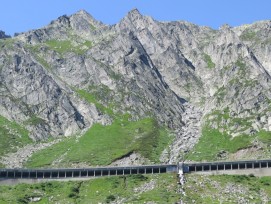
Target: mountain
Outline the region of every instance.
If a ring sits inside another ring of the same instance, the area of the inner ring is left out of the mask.
[[[224,24],[218,31],[209,27],[195,25],[185,21],[159,22],[150,17],[141,15],[138,9],[133,9],[118,24],[109,26],[98,21],[83,10],[69,16],[64,15],[42,28],[18,34],[8,39],[2,31],[0,35],[0,98],[1,130],[6,142],[6,152],[2,152],[4,166],[9,166],[5,159],[14,157],[25,146],[57,139],[76,138],[77,144],[80,137],[95,129],[99,123],[105,129],[118,124],[118,129],[123,129],[124,138],[135,145],[128,150],[121,149],[121,153],[116,154],[110,161],[97,163],[85,159],[86,165],[99,164],[106,165],[138,153],[153,162],[155,157],[159,157],[160,162],[176,162],[181,159],[200,160],[214,160],[270,157],[271,127],[271,62],[269,57],[271,53],[271,21],[262,21],[233,28]],[[174,136],[162,143],[163,130]],[[32,141],[24,142],[28,139],[22,139],[22,131],[27,132],[26,137],[30,137]],[[53,165],[60,158],[54,158],[48,165]],[[147,127],[153,127],[147,135]],[[125,127],[134,131],[127,133]],[[64,150],[58,156],[67,154]],[[78,161],[74,159],[69,165]],[[102,128],[96,134],[101,134]],[[105,137],[103,141],[110,139]],[[18,145],[15,141],[20,141]]]

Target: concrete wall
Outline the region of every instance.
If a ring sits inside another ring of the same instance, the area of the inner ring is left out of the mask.
[[[201,171],[195,172],[192,174],[209,175],[221,175],[225,174],[230,175],[252,175],[260,177],[265,176],[271,176],[271,168],[267,168],[269,169],[255,169],[237,170],[230,170],[212,171]]]

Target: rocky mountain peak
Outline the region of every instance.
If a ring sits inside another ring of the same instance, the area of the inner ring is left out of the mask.
[[[10,36],[5,34],[5,32],[0,30],[0,39],[9,38],[10,38]]]
[[[55,20],[51,21],[49,25],[39,29],[29,31],[24,33],[16,34],[16,37],[22,41],[31,44],[35,44],[52,40],[60,40],[76,41],[82,38],[85,40],[93,37],[94,33],[99,30],[108,26],[103,24],[99,21],[95,19],[88,13],[84,10],[81,10],[69,16],[65,15],[61,16]],[[73,39],[70,39],[71,35],[74,36]],[[77,38],[75,36],[81,36]]]
[[[231,28],[232,27],[228,24],[224,24],[218,29],[221,30],[230,30]]]
[[[91,15],[86,11],[84,10],[80,10],[74,14],[70,16],[70,20],[73,26],[74,27],[78,29],[78,28],[80,29],[84,28],[84,26],[88,27],[91,26],[93,30],[95,26],[96,27],[99,27],[103,25],[104,24],[97,20]]]
[[[61,27],[59,26],[64,27],[69,27],[70,25],[70,21],[68,16],[66,15],[62,15],[64,16],[61,16],[55,20],[51,22],[49,26],[52,25],[50,26],[57,27]]]
[[[121,30],[123,31],[127,30],[134,31],[138,30],[139,31],[144,29],[148,29],[150,26],[151,28],[149,29],[152,29],[152,27],[156,25],[153,24],[156,24],[156,20],[155,22],[152,17],[148,16],[145,16],[140,13],[138,9],[132,9],[121,21],[121,22],[116,25],[117,30]]]
[[[88,12],[83,9],[82,9],[78,11],[73,15],[77,15],[76,14],[78,15],[89,16],[91,17],[91,16]]]
[[[132,20],[133,20],[137,18],[141,18],[142,16],[142,15],[138,9],[136,8],[132,9],[132,10],[128,12],[127,17],[131,19]]]

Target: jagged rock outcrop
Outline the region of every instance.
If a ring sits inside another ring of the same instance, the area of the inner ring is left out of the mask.
[[[10,36],[5,34],[5,32],[0,30],[0,39],[9,38],[10,38]]]
[[[190,99],[191,95],[197,96],[200,95],[200,92],[203,92],[201,82],[195,74],[195,68],[191,62],[185,57],[179,47],[182,41],[179,37],[173,34],[173,28],[171,28],[171,23],[167,24],[158,22],[149,17],[142,16],[137,9],[133,10],[118,24],[115,27],[118,32],[132,32],[138,39],[146,51],[153,63],[157,68],[163,77],[165,81],[174,92],[178,95],[187,99]]]
[[[18,43],[11,46],[13,47],[5,46],[1,50],[1,86],[0,105],[1,103],[1,115],[9,119],[25,124],[32,133],[32,139],[38,139],[47,138],[51,135],[52,136],[64,135],[66,136],[74,134],[80,130],[89,126],[95,121],[96,122],[102,119],[95,107],[87,105],[72,96],[72,91],[62,84],[57,82],[45,68],[37,62],[31,53],[24,48],[22,44]]]
[[[176,137],[172,146],[172,153],[169,159],[172,163],[180,157],[183,151],[188,151],[198,140],[201,134],[200,130],[203,125],[208,123],[212,127],[235,137],[242,134],[252,135],[262,130],[271,131],[271,98],[270,83],[271,63],[270,58],[271,44],[270,37],[271,33],[270,20],[233,28],[227,25],[222,26],[219,30],[214,30],[208,27],[195,25],[184,21],[168,22],[159,22],[147,16],[142,16],[136,8],[130,12],[118,24],[109,26],[97,21],[85,11],[80,11],[70,16],[62,16],[43,28],[19,34],[8,41],[1,40],[0,61],[0,105],[1,115],[9,119],[25,125],[31,132],[34,139],[48,138],[50,136],[72,135],[86,129],[96,122],[107,124],[111,122],[110,116],[95,107],[95,103],[87,103],[84,99],[79,97],[78,91],[85,90],[89,93],[99,93],[98,101],[104,106],[113,106],[113,112],[129,113],[133,120],[148,116],[155,117],[160,123],[175,131]],[[213,115],[217,111],[223,112],[227,117],[222,120],[220,116]]]
[[[238,35],[243,42],[245,44],[250,48],[258,60],[269,73],[270,75],[271,71],[271,61],[269,56],[271,49],[271,44],[270,46],[271,38],[271,34],[270,30],[271,26],[271,21],[269,20],[265,20],[267,21],[261,21],[254,23],[250,25],[244,25],[234,28],[233,27],[234,32]]]

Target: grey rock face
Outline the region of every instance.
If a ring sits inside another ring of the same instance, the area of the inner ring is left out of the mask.
[[[270,59],[269,54],[271,50],[271,32],[270,34],[271,20],[266,20],[268,21],[261,21],[254,23],[250,25],[244,25],[239,27],[233,28],[235,32],[242,40],[253,52],[259,61],[268,72],[271,73],[271,63]]]
[[[80,130],[89,126],[95,121],[99,121],[101,119],[96,108],[85,104],[72,96],[72,91],[64,87],[55,80],[34,58],[20,43],[14,45],[11,47],[4,47],[1,51],[1,64],[2,66],[0,74],[1,80],[1,93],[0,97],[1,111],[1,115],[11,120],[14,120],[20,123],[24,123],[32,133],[32,138],[36,140],[46,138],[50,136],[66,136],[74,134]]]
[[[181,125],[181,114],[183,110],[182,103],[184,100],[176,95],[175,93],[170,90],[149,56],[140,42],[135,36],[131,34],[120,33],[115,39],[105,44],[99,44],[87,53],[95,59],[95,60],[104,64],[104,73],[107,73],[107,77],[103,76],[104,81],[99,82],[107,86],[114,91],[120,92],[120,91],[124,92],[124,98],[121,102],[122,106],[127,108],[141,116],[144,116],[148,110],[151,110],[152,112],[161,123],[166,124],[170,127],[177,128]],[[114,82],[112,80],[104,80],[110,78],[110,72],[119,75],[119,80]],[[125,89],[123,86],[125,83]],[[110,63],[108,67],[108,62]]]
[[[78,90],[85,90],[99,94],[99,103],[105,106],[114,103],[113,112],[130,113],[133,120],[148,116],[155,117],[161,125],[165,125],[175,131],[176,135],[169,160],[173,162],[178,160],[182,153],[192,147],[197,141],[201,134],[201,127],[207,120],[205,116],[215,111],[226,112],[231,117],[221,125],[228,127],[227,132],[233,136],[244,134],[250,135],[261,130],[271,130],[270,78],[271,66],[270,56],[271,34],[270,20],[233,28],[226,25],[217,30],[192,24],[184,21],[168,22],[159,22],[147,16],[142,16],[137,9],[130,11],[117,25],[108,26],[97,21],[84,11],[80,11],[73,15],[60,17],[43,28],[19,34],[15,37],[7,41],[1,40],[0,61],[0,108],[2,116],[26,125],[35,139],[41,139],[50,136],[73,135],[97,122],[108,125],[111,121],[110,117],[96,108],[94,103],[88,103],[78,96]],[[232,123],[234,117],[249,121],[251,127],[242,127]],[[222,128],[213,118],[210,125],[215,128]]]
[[[185,98],[190,99],[191,95],[198,95],[202,90],[201,82],[195,74],[195,68],[191,62],[184,56],[180,49],[181,39],[173,33],[173,29],[171,24],[161,23],[154,20],[150,17],[146,17],[141,15],[137,10],[133,10],[118,24],[115,27],[118,32],[132,32],[140,42],[149,56],[152,61],[153,65],[157,68],[163,77],[165,81],[174,92],[178,95]]]

